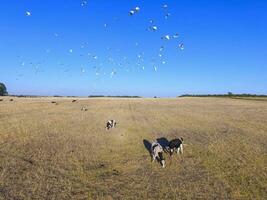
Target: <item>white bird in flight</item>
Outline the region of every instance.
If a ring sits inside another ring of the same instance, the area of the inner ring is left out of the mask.
[[[181,50],[184,50],[184,45],[185,44],[181,43],[180,42],[179,47]]]
[[[26,14],[25,12],[26,16],[31,16],[31,12],[27,11],[26,10]]]
[[[130,10],[129,15],[131,15],[131,16],[139,12],[140,11],[140,7],[136,6],[134,9]]]
[[[169,40],[172,38],[168,35],[166,35],[162,37],[162,39]]]

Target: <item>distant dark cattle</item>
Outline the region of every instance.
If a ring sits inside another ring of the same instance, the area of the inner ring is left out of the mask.
[[[13,99],[10,99],[10,101],[13,101]]]
[[[50,103],[57,105],[58,105],[58,103],[54,101],[53,101]]]
[[[72,100],[72,102],[76,102],[78,100]]]
[[[0,99],[0,101],[3,101],[3,99]]]

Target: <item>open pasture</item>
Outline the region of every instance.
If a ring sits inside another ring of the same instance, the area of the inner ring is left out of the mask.
[[[8,100],[12,97],[4,97],[0,104],[0,199],[266,199],[267,191],[267,102],[250,100],[219,98],[188,98],[166,99],[133,99],[97,98],[88,99],[76,98],[77,101],[72,102],[73,98],[14,98],[13,102]],[[156,162],[152,163],[148,150],[149,145],[153,140],[166,141],[178,137],[183,137],[185,143],[183,155],[176,155],[171,159],[165,153],[166,165],[164,169]],[[117,127],[109,131],[105,131],[105,122],[110,119],[114,119],[118,122]],[[86,107],[86,111],[80,108]]]

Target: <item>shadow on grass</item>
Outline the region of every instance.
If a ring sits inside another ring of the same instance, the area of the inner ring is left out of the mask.
[[[151,144],[148,140],[144,139],[143,142],[144,146],[148,152],[150,156],[151,154]]]
[[[167,140],[165,137],[160,137],[162,138],[158,138],[157,141],[163,148],[164,150],[167,149],[167,148],[169,144],[168,138]]]
[[[162,137],[155,140],[163,147],[163,148],[165,152],[168,152],[168,147],[169,143],[168,139],[164,138],[166,137]],[[152,145],[148,140],[144,139],[143,142],[144,146],[151,156],[151,145]]]

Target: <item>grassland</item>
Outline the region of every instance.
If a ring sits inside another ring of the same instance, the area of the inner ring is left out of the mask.
[[[267,97],[231,97],[229,98],[236,99],[248,100],[257,101],[267,101]]]
[[[140,99],[114,99],[110,98],[96,99],[80,99],[73,103],[71,98],[36,98],[32,99],[16,98],[11,102],[9,97],[5,97],[0,103],[0,199],[140,199],[267,199],[267,101],[248,101],[241,99],[217,98]],[[158,163],[151,163],[149,154],[144,144],[146,140],[150,142],[158,138],[170,140],[170,139],[182,136],[186,144],[183,155],[177,155],[171,160],[166,154],[167,166],[164,170]],[[107,119],[115,119],[119,122],[117,128],[107,132],[104,127]],[[81,112],[81,106],[86,106],[89,111]],[[59,104],[51,104],[54,100]]]

